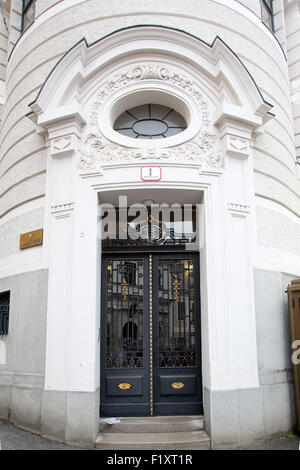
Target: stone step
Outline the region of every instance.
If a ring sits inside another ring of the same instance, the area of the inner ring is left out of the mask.
[[[116,418],[121,421],[118,423],[110,424],[106,423],[104,419],[100,417],[99,429],[100,433],[156,433],[184,432],[195,431],[199,431],[204,429],[204,418],[202,414],[197,416],[167,416],[145,417],[126,417]]]
[[[100,433],[97,438],[95,444],[95,448],[102,450],[210,450],[210,440],[205,431],[188,431],[190,432],[152,433]]]

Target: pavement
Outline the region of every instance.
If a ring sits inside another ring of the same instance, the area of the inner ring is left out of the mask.
[[[0,420],[0,440],[1,450],[72,450],[79,449],[74,447],[68,446],[58,442],[43,438],[38,435],[32,433],[18,428],[10,423]]]
[[[265,443],[259,443],[243,448],[243,450],[285,450],[300,450],[300,437],[295,435],[291,433],[287,433],[283,435],[275,438]]]
[[[30,432],[18,428],[12,424],[0,419],[0,442],[1,450],[82,450],[77,447],[73,447],[44,438]],[[242,450],[300,450],[299,443],[300,441],[300,437],[291,433],[287,433],[265,443],[258,443],[247,447],[243,447]]]

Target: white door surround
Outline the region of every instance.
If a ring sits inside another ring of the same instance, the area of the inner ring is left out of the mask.
[[[251,148],[255,132],[263,132],[263,123],[270,118],[271,105],[265,102],[254,81],[236,55],[218,38],[209,45],[183,32],[167,28],[143,26],[119,31],[88,47],[84,40],[74,46],[54,68],[31,107],[31,118],[37,123],[37,132],[45,134],[48,150],[45,220],[45,251],[48,257],[49,277],[45,390],[96,391],[99,386],[100,243],[97,234],[97,209],[101,194],[110,191],[124,193],[134,190],[156,191],[162,189],[188,193],[197,203],[202,192],[204,201],[205,242],[200,254],[201,278],[201,310],[203,386],[209,390],[230,390],[258,388],[258,377],[253,280],[253,262],[256,232],[255,227],[254,190]],[[175,136],[151,141],[134,140],[113,131],[113,121],[125,110],[146,102],[154,102],[171,106],[185,117],[188,125],[186,130]],[[159,165],[163,168],[162,179],[156,182],[140,181],[141,166],[149,164]]]

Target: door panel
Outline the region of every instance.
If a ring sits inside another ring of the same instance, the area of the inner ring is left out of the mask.
[[[102,283],[101,344],[101,416],[136,416],[202,413],[202,407],[200,328],[199,299],[197,294],[199,283],[198,255],[165,254],[148,255],[103,255]]]
[[[160,374],[159,380],[159,385],[160,395],[165,396],[192,395],[196,394],[196,378],[197,380],[196,374],[186,376],[179,373],[174,377],[174,374],[172,370],[172,375],[165,376]]]
[[[154,414],[161,415],[174,414],[190,414],[202,412],[202,392],[200,358],[201,358],[199,300],[197,293],[200,285],[199,280],[198,257],[194,255],[162,255],[153,256],[153,296],[154,354]]]
[[[149,414],[149,335],[148,320],[149,316],[148,261],[145,256],[123,256],[103,256],[102,283],[102,317],[101,358],[101,405],[100,412],[101,416],[141,416]]]

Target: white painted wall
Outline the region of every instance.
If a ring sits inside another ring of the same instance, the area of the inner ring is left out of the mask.
[[[5,2],[1,0],[0,5],[0,81],[5,80],[7,63],[7,53],[9,25],[9,16],[10,10],[9,12],[10,3],[9,1]],[[1,102],[0,100],[0,104],[2,104]]]
[[[43,12],[55,5],[55,4],[60,3],[60,0],[38,0],[36,3],[36,17],[40,16]]]

